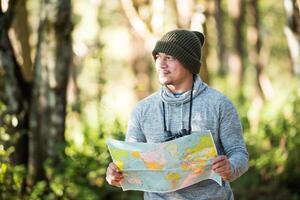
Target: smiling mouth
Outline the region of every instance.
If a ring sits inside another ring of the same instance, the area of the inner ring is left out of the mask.
[[[167,75],[171,72],[165,71],[159,71],[159,74],[162,75]]]

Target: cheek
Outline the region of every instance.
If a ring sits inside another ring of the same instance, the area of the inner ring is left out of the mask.
[[[181,67],[177,69],[178,73],[183,76],[185,76],[189,74],[190,72],[186,69],[182,67]]]
[[[180,76],[184,73],[180,68],[176,67],[175,67],[172,69],[174,76]]]

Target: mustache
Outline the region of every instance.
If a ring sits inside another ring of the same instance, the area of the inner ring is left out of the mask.
[[[170,71],[168,70],[161,69],[157,71],[159,72],[157,73],[166,74],[170,73]]]

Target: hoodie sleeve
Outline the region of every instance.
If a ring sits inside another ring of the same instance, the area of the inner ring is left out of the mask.
[[[131,142],[146,142],[146,140],[141,128],[141,124],[139,120],[142,119],[141,114],[142,116],[142,112],[139,106],[136,106],[133,110],[131,114],[130,118],[128,122],[128,124],[126,136],[126,141]]]
[[[242,126],[237,112],[235,108],[229,99],[225,98],[222,104],[221,102],[220,113],[220,138],[226,155],[229,159],[231,166],[231,177],[229,181],[233,181],[239,177],[247,171],[248,167],[249,154],[248,153],[244,142],[243,135]]]

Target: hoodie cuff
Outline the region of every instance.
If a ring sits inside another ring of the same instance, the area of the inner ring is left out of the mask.
[[[231,174],[230,175],[229,182],[231,182],[235,180],[235,168],[233,164],[232,163],[231,161],[230,164],[230,170]]]

